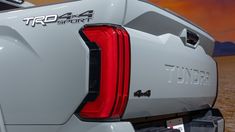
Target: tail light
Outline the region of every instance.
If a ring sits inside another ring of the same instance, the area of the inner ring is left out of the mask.
[[[126,30],[121,27],[117,26],[108,26],[88,26],[82,29],[80,33],[84,35],[89,43],[94,43],[100,48],[100,77],[98,85],[99,93],[95,98],[86,102],[85,103],[79,112],[79,116],[83,118],[90,119],[102,119],[119,118],[123,115],[128,99],[129,86],[130,74],[130,45],[129,36]],[[92,67],[94,68],[99,68],[99,67]],[[92,70],[90,67],[90,71]]]

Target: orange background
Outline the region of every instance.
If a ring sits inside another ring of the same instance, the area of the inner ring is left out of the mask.
[[[235,42],[235,0],[149,0],[153,3],[161,7],[166,8],[175,12],[181,15],[195,23],[203,28],[219,41],[230,41]]]

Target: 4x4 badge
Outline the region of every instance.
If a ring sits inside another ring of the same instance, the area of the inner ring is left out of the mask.
[[[145,92],[141,91],[143,90],[139,90],[134,93],[134,97],[150,97],[151,95],[151,90],[149,90]]]

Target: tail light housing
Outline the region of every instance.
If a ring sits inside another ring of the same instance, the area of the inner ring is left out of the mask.
[[[95,76],[90,74],[90,78],[94,81],[89,84],[96,87],[96,88],[89,87],[94,90],[95,88],[99,92],[91,92],[92,94],[97,93],[95,97],[85,102],[80,111],[79,112],[79,116],[83,118],[90,119],[106,119],[121,118],[124,112],[125,108],[127,104],[129,92],[130,70],[130,41],[129,36],[126,30],[120,26],[104,25],[101,26],[86,26],[79,32],[84,39],[86,43],[90,43],[99,47],[100,54],[94,53],[100,57],[100,62],[96,62],[92,64],[100,64],[100,66],[96,65],[97,66],[90,66],[90,72],[98,70],[99,68],[100,72],[96,72]],[[98,82],[94,77],[99,77]]]

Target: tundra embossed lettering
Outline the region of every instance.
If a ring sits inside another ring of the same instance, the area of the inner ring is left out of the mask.
[[[208,71],[196,69],[197,68],[192,68],[180,66],[172,65],[165,64],[165,69],[168,73],[168,83],[186,84],[197,85],[209,85],[210,73]]]

